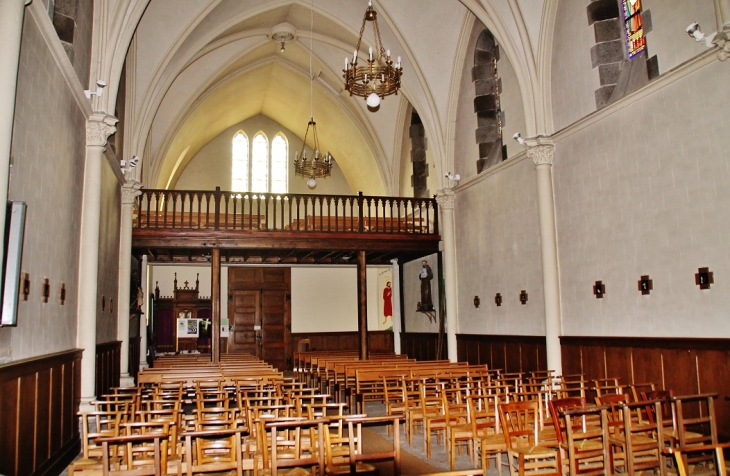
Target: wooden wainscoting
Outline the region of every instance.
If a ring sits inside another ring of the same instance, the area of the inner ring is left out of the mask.
[[[82,350],[76,349],[11,363],[0,366],[0,474],[11,476],[58,474],[67,466],[80,451],[79,426],[77,417],[80,399],[81,363]]]
[[[299,342],[304,339],[309,339],[309,350],[345,350],[357,351],[359,348],[359,339],[357,330],[349,332],[329,332],[291,333],[291,344],[292,352],[299,349]],[[393,331],[368,331],[369,349],[370,353],[390,353],[394,352]]]
[[[605,337],[561,337],[563,370],[565,374],[583,373],[588,379],[618,377],[625,383],[655,382],[659,389],[672,389],[676,395],[703,393],[719,393],[714,403],[720,440],[727,441],[730,437],[730,403],[727,399],[730,394],[730,339],[629,338]]]
[[[546,370],[547,363],[545,336],[485,335],[458,334],[457,339],[457,353],[459,361],[466,361],[472,364],[487,364],[490,369],[501,369],[505,372],[526,372],[538,370]]]
[[[436,360],[436,354],[438,334],[434,333],[401,333],[401,353],[406,355],[419,361]]]
[[[110,388],[119,386],[120,378],[120,361],[121,341],[113,341],[96,345],[96,370],[95,391],[97,396],[108,394]]]

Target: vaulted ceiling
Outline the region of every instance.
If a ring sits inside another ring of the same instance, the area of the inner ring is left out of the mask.
[[[556,0],[403,0],[374,2],[385,47],[403,60],[403,87],[400,95],[387,97],[377,111],[368,110],[363,99],[348,96],[341,80],[344,57],[352,55],[367,4],[366,0],[222,0],[201,2],[197,0],[107,0],[109,16],[118,23],[104,39],[109,51],[91,77],[110,77],[126,63],[127,73],[125,152],[142,156],[144,165],[140,177],[148,188],[173,188],[183,169],[203,146],[230,126],[262,113],[303,137],[311,106],[318,125],[320,141],[336,158],[352,189],[374,194],[398,194],[404,126],[411,108],[417,110],[424,124],[439,178],[451,160],[455,109],[463,63],[469,55],[464,48],[475,21],[482,21],[495,35],[516,71],[525,109],[527,133],[550,132],[548,89],[551,32]],[[295,37],[281,54],[279,43],[271,40],[272,29],[288,24]],[[367,24],[361,52],[374,43],[371,25]],[[310,96],[310,40],[312,47],[313,92]],[[119,52],[127,41],[130,46],[124,58]]]

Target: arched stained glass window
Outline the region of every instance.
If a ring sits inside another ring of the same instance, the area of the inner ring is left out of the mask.
[[[248,139],[243,131],[238,131],[234,136],[232,143],[232,176],[231,191],[248,191],[249,185],[248,176],[249,178],[249,150]]]
[[[269,192],[268,184],[269,174],[269,150],[268,141],[266,137],[263,133],[259,132],[254,137],[252,145],[251,187],[251,192]]]
[[[270,189],[272,193],[287,193],[288,173],[288,145],[284,136],[278,133],[272,141],[271,152],[271,187]]]

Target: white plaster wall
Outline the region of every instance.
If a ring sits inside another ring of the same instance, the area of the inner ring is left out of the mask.
[[[8,199],[27,202],[27,209],[23,256],[21,271],[30,274],[31,292],[28,301],[20,301],[18,309],[18,326],[14,328],[0,328],[0,362],[23,359],[76,348],[79,237],[85,144],[85,119],[76,104],[57,65],[31,16],[26,13],[23,30],[16,101],[15,120],[11,153],[12,161]],[[48,303],[41,302],[41,284],[44,277],[50,281],[50,298]],[[66,301],[62,306],[58,298],[61,282],[66,285]]]
[[[248,135],[250,149],[254,137],[257,132],[262,131],[269,138],[269,145],[277,133],[282,132],[288,140],[290,157],[289,166],[289,193],[346,194],[353,193],[335,159],[331,176],[324,179],[318,179],[316,189],[310,190],[306,184],[306,178],[302,178],[295,175],[293,160],[294,152],[301,150],[302,142],[296,135],[276,122],[263,115],[259,115],[228,128],[200,150],[185,168],[175,186],[179,190],[211,190],[218,186],[223,190],[231,190],[231,168],[232,138],[238,130],[242,130]],[[307,147],[307,156],[312,157],[312,150]]]
[[[644,11],[650,11],[652,26],[652,30],[646,34],[648,52],[650,56],[657,56],[660,73],[664,73],[702,52],[706,50],[706,46],[691,39],[685,32],[686,27],[691,23],[698,22],[707,35],[717,30],[713,0],[696,0],[689,2],[685,0],[644,0],[641,5]]]
[[[421,283],[419,277],[422,268],[421,261],[426,260],[431,268],[434,276],[431,282],[431,289],[433,305],[436,310],[440,309],[440,292],[438,254],[432,254],[403,264],[401,279],[403,284],[403,295],[404,309],[401,310],[405,320],[405,328],[401,331],[406,332],[430,332],[434,333],[438,332],[438,323],[430,320],[426,314],[417,312],[417,305],[421,300]],[[438,311],[435,319],[438,320]]]
[[[534,164],[522,154],[505,162],[493,169],[481,180],[457,192],[455,207],[456,223],[456,247],[458,294],[458,332],[465,334],[508,335],[544,335],[544,308],[538,212]],[[528,293],[527,305],[520,304],[519,295],[523,289]],[[494,299],[499,292],[504,302],[500,307],[496,306]],[[473,304],[474,296],[479,296],[481,302],[478,309]]]
[[[291,267],[292,315],[292,333],[313,332],[337,332],[358,331],[357,278],[357,267]],[[367,286],[368,330],[378,330],[379,305],[382,298],[378,289],[378,267],[367,267]]]
[[[594,91],[599,88],[598,68],[592,69],[590,48],[595,44],[594,28],[588,25],[586,9],[591,0],[559,0],[556,18],[552,50],[551,92],[553,105],[554,130],[560,130],[596,109]]]
[[[562,299],[563,329],[565,335],[695,337],[730,337],[730,322],[726,316],[730,305],[730,254],[727,243],[730,232],[730,163],[728,159],[730,136],[727,132],[727,106],[730,102],[727,63],[715,62],[669,85],[559,142],[556,148],[554,171],[555,197]],[[710,290],[701,290],[693,283],[698,267],[709,267],[714,273],[715,283]],[[654,288],[650,296],[642,296],[636,288],[641,275],[650,275]],[[599,279],[606,285],[605,298],[598,300],[592,295],[592,284]]]

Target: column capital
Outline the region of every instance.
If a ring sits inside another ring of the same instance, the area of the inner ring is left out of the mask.
[[[540,144],[536,145],[527,147],[527,155],[533,162],[536,166],[543,165],[552,165],[554,160],[554,153],[555,147],[551,144]]]
[[[390,260],[391,265],[395,266],[398,265],[399,262],[398,258],[395,258]]]
[[[108,137],[116,132],[115,124],[119,121],[113,116],[95,113],[88,118],[86,126],[86,136],[87,146],[106,147]]]
[[[436,200],[441,209],[448,210],[453,210],[455,202],[455,194],[451,188],[445,188],[438,191],[436,196]]]
[[[142,183],[134,180],[130,180],[125,183],[121,188],[122,200],[122,205],[129,204],[134,204],[135,198],[141,194]]]

